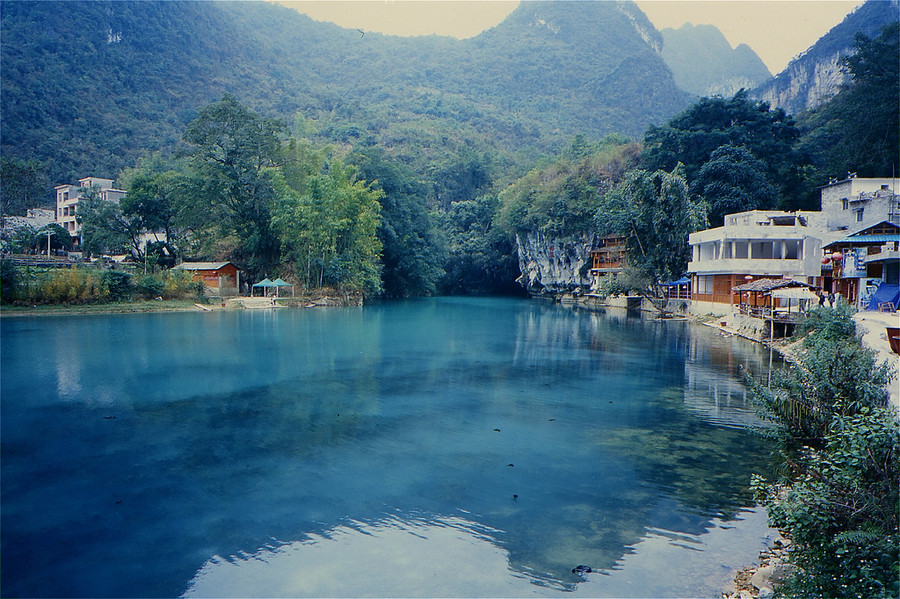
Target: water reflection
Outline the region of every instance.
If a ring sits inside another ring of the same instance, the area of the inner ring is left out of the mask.
[[[480,555],[482,594],[577,592],[587,583],[571,569],[586,563],[614,578],[622,561],[665,531],[680,539],[706,536],[715,518],[742,518],[750,472],[761,470],[767,450],[760,440],[733,426],[745,421],[737,366],[756,368],[758,360],[746,340],[713,338],[683,323],[658,324],[622,315],[577,313],[547,304],[489,298],[448,298],[351,309],[4,320],[2,364],[2,577],[4,594],[68,596],[177,596],[204,561],[215,579],[220,568],[249,572],[248,565],[296,554],[305,564],[337,539],[362,545],[385,537],[413,558],[446,543],[463,543],[460,555]],[[305,578],[334,583],[337,576],[391,594],[403,594],[341,561],[316,566]],[[89,351],[72,352],[72,338],[82,339]],[[415,582],[423,566],[403,571]],[[467,595],[467,586],[439,594]]]
[[[752,560],[766,516],[762,509],[744,511],[735,521],[713,520],[702,534],[687,534],[649,527],[611,568],[580,575],[577,582],[567,582],[529,568],[513,568],[503,538],[504,532],[478,523],[470,513],[456,516],[431,516],[394,513],[372,522],[350,521],[295,542],[273,542],[250,553],[211,557],[196,573],[182,596],[187,597],[524,597],[529,596],[610,597],[716,597],[729,586],[734,569]],[[776,532],[769,530],[766,536],[770,540]]]
[[[758,417],[758,406],[753,402],[742,379],[748,375],[764,381],[768,372],[773,367],[771,351],[758,344],[736,343],[731,335],[724,335],[715,329],[694,327],[689,340],[689,349],[685,362],[685,375],[684,400],[687,407],[706,421],[713,424],[738,428],[771,426],[769,422]],[[783,361],[779,357],[775,362],[775,367],[783,367]]]

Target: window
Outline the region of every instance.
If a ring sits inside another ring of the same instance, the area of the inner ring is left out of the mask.
[[[842,204],[842,210],[847,210],[849,206],[849,201],[846,197],[841,200]]]
[[[864,209],[859,209],[856,213],[856,220],[857,222],[861,222],[863,221]]]
[[[801,241],[797,240],[785,240],[784,245],[784,259],[795,260],[802,259]]]

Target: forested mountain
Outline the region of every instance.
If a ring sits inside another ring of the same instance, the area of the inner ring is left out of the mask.
[[[868,0],[820,39],[805,52],[790,62],[786,68],[773,79],[752,90],[751,96],[769,103],[772,107],[781,108],[790,113],[817,107],[836,94],[847,77],[840,64],[841,58],[852,53],[856,35],[860,33],[870,38],[877,37],[883,27],[900,19],[900,7],[897,0]]]
[[[263,2],[76,2],[2,1],[2,54],[0,60],[3,156],[44,161],[54,182],[67,182],[88,174],[113,177],[143,153],[156,150],[172,151],[197,109],[229,92],[262,114],[281,118],[302,135],[324,141],[376,143],[414,166],[419,173],[438,172],[471,148],[494,154],[511,174],[543,153],[558,151],[579,133],[598,138],[615,131],[636,138],[650,123],[659,123],[687,105],[690,97],[678,88],[655,49],[662,39],[646,18],[631,2],[525,2],[500,25],[468,41],[441,37],[402,38],[352,30],[316,22],[288,8]]]
[[[751,89],[770,79],[772,75],[757,54],[745,43],[733,48],[719,29],[711,25],[693,25],[688,23],[677,29],[665,28],[660,32],[664,41],[661,55],[673,73],[676,83],[683,89],[698,96],[730,96],[742,89]]]

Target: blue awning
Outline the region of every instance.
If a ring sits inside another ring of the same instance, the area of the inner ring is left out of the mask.
[[[660,286],[677,286],[681,285],[690,284],[690,278],[684,277],[676,281],[660,283]]]

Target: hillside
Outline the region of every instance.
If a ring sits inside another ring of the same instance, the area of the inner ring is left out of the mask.
[[[900,15],[900,7],[897,0],[868,0],[820,39],[805,52],[790,62],[786,68],[773,79],[752,90],[751,96],[769,103],[772,107],[784,109],[787,113],[795,113],[819,106],[835,95],[846,81],[846,75],[841,71],[840,59],[852,52],[856,34],[861,33],[871,38],[877,37],[883,26],[896,21]]]
[[[54,181],[61,182],[88,175],[113,177],[145,151],[174,151],[185,125],[195,117],[197,109],[229,92],[262,114],[281,117],[299,133],[323,141],[377,143],[424,175],[471,148],[505,157],[497,162],[510,170],[567,145],[577,133],[596,139],[614,132],[637,138],[652,123],[661,123],[688,104],[689,96],[680,90],[656,50],[662,39],[634,4],[605,2],[524,2],[499,26],[466,41],[440,37],[403,38],[360,32],[314,21],[290,9],[262,2],[3,1],[0,27],[1,153],[9,158],[44,160]]]
[[[744,43],[733,48],[719,29],[711,25],[693,25],[689,23],[677,29],[667,28],[660,31],[664,42],[660,55],[672,71],[676,82],[683,89],[698,96],[731,96],[741,89],[753,88],[771,78],[771,73],[756,53]]]

